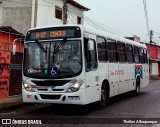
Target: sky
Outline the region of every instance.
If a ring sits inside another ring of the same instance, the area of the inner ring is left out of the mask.
[[[104,25],[104,29],[111,32],[124,37],[131,37],[134,35],[141,37],[141,41],[149,41],[149,37],[146,22],[144,10],[143,0],[74,0],[81,4],[90,9],[92,10],[85,12],[85,16],[87,20],[85,20],[85,25],[91,25],[94,27],[98,27],[95,25],[93,25],[93,22],[97,24],[102,24]],[[147,4],[148,17],[149,21],[149,30],[153,30],[154,32],[153,41],[155,41],[160,44],[160,0],[146,0]]]

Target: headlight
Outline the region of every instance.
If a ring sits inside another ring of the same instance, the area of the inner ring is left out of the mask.
[[[28,84],[24,82],[22,83],[24,87],[27,91],[34,92],[33,88]]]
[[[76,82],[68,88],[66,92],[77,92],[80,88],[83,83],[83,81],[81,80]]]

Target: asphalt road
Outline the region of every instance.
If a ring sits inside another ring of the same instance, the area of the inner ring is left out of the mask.
[[[152,127],[160,127],[160,124],[143,124],[145,123],[139,124],[124,124],[124,122],[137,122],[137,120],[142,120],[139,122],[147,122],[145,121],[154,122],[160,122],[160,80],[156,80],[154,81],[150,81],[150,84],[146,87],[142,89],[141,88],[141,92],[139,96],[135,96],[130,92],[110,99],[110,102],[107,107],[103,108],[100,108],[96,103],[85,106],[65,105],[38,104],[28,104],[22,105],[7,109],[4,109],[0,111],[0,118],[6,118],[18,120],[27,120],[27,121],[23,121],[24,123],[23,124],[29,120],[41,120],[42,124],[42,126],[46,127],[47,126],[51,127],[54,126],[63,126],[68,127],[73,126],[85,126],[94,127],[105,126],[103,127],[109,126],[118,127],[116,126],[123,127],[131,127],[129,126],[138,127],[145,127],[143,126]],[[15,126],[23,126],[19,124]],[[35,125],[38,127],[41,125]],[[37,122],[35,121],[30,121],[33,122]],[[5,126],[9,126],[7,125],[2,125]],[[28,125],[31,126],[33,125]]]

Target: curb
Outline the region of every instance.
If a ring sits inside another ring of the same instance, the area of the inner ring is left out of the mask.
[[[151,75],[150,80],[160,80],[160,77],[156,76],[152,76]]]

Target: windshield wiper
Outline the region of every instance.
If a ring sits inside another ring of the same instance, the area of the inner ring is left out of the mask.
[[[53,60],[52,58],[54,64],[54,54],[59,52],[60,49],[55,43],[54,47],[53,56]],[[63,47],[63,44],[64,46],[67,41],[67,39],[63,39],[62,42],[60,42],[61,47]]]
[[[35,41],[40,48],[43,52],[47,53],[47,49],[46,51],[45,49],[42,45],[41,42],[40,44],[37,40]]]

